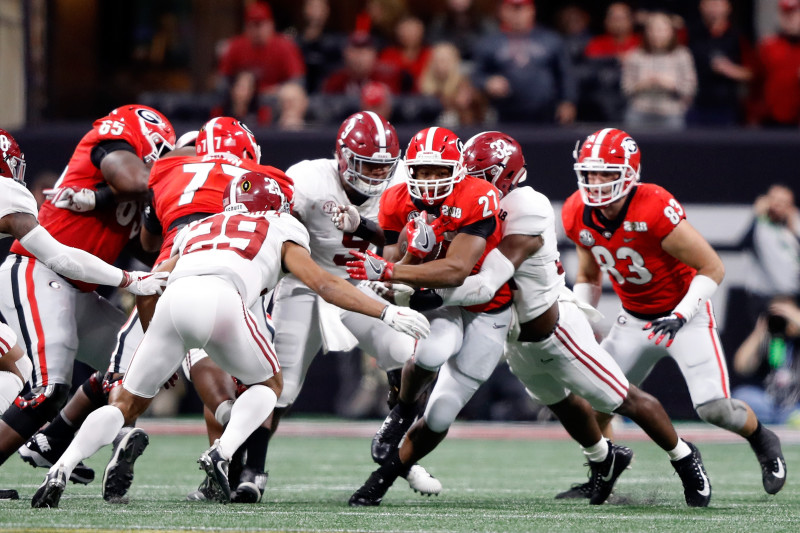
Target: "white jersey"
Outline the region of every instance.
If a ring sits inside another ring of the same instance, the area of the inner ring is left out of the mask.
[[[306,229],[292,216],[275,212],[254,213],[220,213],[195,222],[182,229],[176,238],[173,252],[178,251],[181,256],[169,278],[169,285],[181,277],[211,275],[227,279],[237,288],[247,308],[252,307],[262,293],[273,288],[285,274],[281,268],[281,249],[284,241],[291,241],[309,250],[309,238]]]
[[[38,207],[35,199],[31,192],[23,185],[11,179],[5,178],[0,178],[0,218],[13,213],[21,213],[30,214],[37,218],[38,212]],[[9,234],[0,233],[0,238],[11,237]]]
[[[501,199],[500,208],[506,214],[502,222],[502,235],[541,235],[544,241],[542,247],[519,266],[513,277],[518,289],[514,299],[516,310],[521,323],[529,321],[543,313],[557,300],[562,289],[565,285],[565,275],[560,267],[553,209],[547,197],[530,187],[517,187]]]
[[[345,262],[352,259],[348,250],[358,249],[363,252],[370,244],[354,235],[344,233],[336,228],[331,220],[337,206],[351,204],[341,183],[336,160],[332,159],[303,160],[290,167],[285,173],[294,180],[293,212],[300,218],[309,233],[312,257],[323,269],[339,277],[347,278]],[[362,218],[377,222],[380,196],[370,197],[361,205],[353,204]],[[389,186],[402,181],[405,171],[399,165]]]

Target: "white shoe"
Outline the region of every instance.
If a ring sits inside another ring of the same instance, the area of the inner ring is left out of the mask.
[[[410,469],[407,475],[405,476],[410,488],[416,492],[426,496],[437,495],[442,491],[442,485],[440,481],[427,472],[425,468],[418,464],[414,464]]]

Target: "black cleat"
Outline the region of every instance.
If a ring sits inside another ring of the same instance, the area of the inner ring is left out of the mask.
[[[383,464],[397,447],[414,421],[414,415],[405,418],[400,415],[400,404],[397,404],[391,411],[373,438],[371,445],[371,453],[373,461],[379,464]]]
[[[132,483],[134,474],[133,469],[135,461],[143,452],[149,443],[149,437],[141,428],[133,428],[122,436],[119,441],[115,443],[111,458],[104,472],[102,494],[104,500],[114,503],[127,503],[126,495]]]
[[[57,508],[61,497],[65,489],[66,483],[66,476],[63,470],[63,466],[60,466],[53,471],[49,471],[42,484],[35,493],[31,501],[31,508]]]
[[[241,472],[236,490],[231,495],[231,503],[256,503],[260,502],[266,487],[268,477],[268,473],[259,471],[245,466]]]
[[[775,494],[783,488],[786,480],[786,464],[782,453],[780,439],[774,432],[762,426],[759,442],[755,444],[751,442],[751,447],[754,451],[761,466],[762,474],[762,483],[765,491],[769,494]]]
[[[392,483],[387,482],[377,470],[372,473],[368,479],[350,498],[348,504],[353,507],[370,506],[378,506],[381,502]]]
[[[56,463],[68,446],[70,442],[59,439],[48,438],[45,434],[37,431],[24,445],[19,448],[18,452],[24,461],[34,467],[50,468],[55,463]],[[73,483],[87,484],[93,481],[95,477],[95,471],[81,462],[75,468],[69,478]]]
[[[19,496],[18,491],[14,489],[0,489],[0,500],[18,500]]]
[[[590,479],[591,491],[590,500],[590,504],[595,505],[603,504],[609,497],[618,478],[629,465],[633,458],[633,451],[627,447],[615,445],[609,441],[609,451],[605,460],[601,462],[597,462],[589,461],[589,466],[591,470]]]
[[[198,487],[198,489],[188,494],[186,498],[187,501],[219,501],[220,496],[214,493],[215,488],[211,486],[211,483],[208,477],[206,476]]]
[[[580,484],[573,484],[571,488],[556,495],[554,499],[574,499],[591,498],[593,486],[591,481],[587,481],[586,483]]]
[[[711,498],[711,485],[703,464],[700,452],[691,442],[684,441],[691,448],[692,453],[686,457],[676,461],[671,461],[671,464],[678,474],[683,484],[685,499],[688,506],[693,507],[707,507]]]
[[[219,450],[219,440],[216,440],[213,446],[201,455],[198,462],[208,477],[210,485],[213,489],[210,493],[216,501],[223,503],[229,503],[231,500],[231,493],[228,476],[229,468],[229,461],[222,456]]]

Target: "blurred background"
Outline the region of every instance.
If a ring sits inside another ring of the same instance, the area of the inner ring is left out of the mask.
[[[237,116],[252,128],[262,147],[262,162],[285,169],[299,160],[333,156],[334,136],[342,119],[358,109],[373,109],[388,117],[398,129],[402,146],[417,130],[434,124],[451,128],[464,139],[486,129],[501,129],[518,139],[526,154],[530,185],[549,196],[556,208],[576,189],[571,156],[576,141],[602,126],[622,127],[636,138],[643,152],[642,180],[664,186],[684,204],[690,220],[722,255],[728,273],[714,300],[733,387],[776,388],[782,405],[795,406],[800,399],[800,374],[790,356],[788,381],[774,385],[775,361],[734,360],[746,340],[756,333],[758,317],[770,314],[769,299],[780,296],[797,305],[800,225],[793,197],[800,192],[800,0],[643,0],[634,2],[546,0],[165,0],[0,0],[0,125],[13,133],[26,153],[28,186],[37,192],[53,183],[91,122],[119,105],[136,103],[153,106],[170,118],[179,135],[220,114]],[[327,413],[356,418],[384,416],[386,379],[358,352],[317,357],[294,412]],[[505,420],[547,419],[549,415],[531,401],[502,365],[461,415],[466,418]],[[671,361],[662,361],[643,387],[660,398],[674,418],[694,418],[684,381]],[[188,384],[155,406],[156,413],[200,413],[200,404]],[[607,319],[598,329],[608,329],[619,304],[607,286],[600,307]],[[575,255],[561,232],[561,248],[570,284]],[[763,226],[782,237],[763,244]],[[770,336],[788,336],[773,326]]]

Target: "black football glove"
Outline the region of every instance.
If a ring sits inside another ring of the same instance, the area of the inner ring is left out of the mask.
[[[643,328],[643,330],[653,329],[647,339],[652,339],[658,334],[660,334],[655,341],[656,346],[668,335],[669,337],[666,344],[667,349],[670,347],[677,333],[686,323],[686,319],[678,313],[673,313],[668,316],[663,317],[647,323]]]

